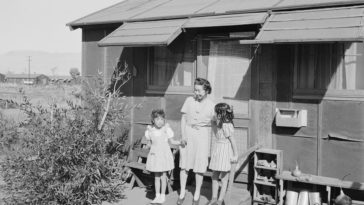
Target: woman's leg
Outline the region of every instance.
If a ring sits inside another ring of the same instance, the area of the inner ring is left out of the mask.
[[[229,176],[229,172],[221,172],[221,179],[222,183],[220,192],[219,201],[223,201],[226,193],[227,187]]]
[[[180,194],[179,198],[181,199],[185,197],[186,185],[188,174],[187,170],[183,169],[181,169],[180,174]]]
[[[194,196],[194,200],[197,201],[199,199],[200,195],[201,188],[203,180],[203,173],[195,173],[196,188],[195,191]]]
[[[160,190],[161,174],[163,173],[159,172],[156,172],[154,173],[155,177],[155,183],[154,181],[156,197],[155,198],[152,202],[157,202],[159,200],[160,196]]]

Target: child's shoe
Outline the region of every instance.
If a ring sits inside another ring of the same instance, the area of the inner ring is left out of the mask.
[[[160,202],[161,195],[160,194],[156,194],[156,196],[151,202],[151,204],[155,204],[160,203],[159,200]]]
[[[222,205],[223,201],[222,200],[218,200],[216,201],[211,205]]]
[[[207,205],[213,205],[217,200],[217,198],[212,198],[208,203]]]
[[[157,203],[160,203],[161,204],[165,202],[165,194],[161,194],[159,199]]]

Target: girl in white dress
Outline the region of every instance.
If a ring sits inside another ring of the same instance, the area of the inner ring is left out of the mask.
[[[165,199],[165,194],[167,179],[167,171],[174,169],[174,161],[172,153],[170,148],[169,143],[177,145],[181,145],[181,142],[172,139],[174,135],[173,131],[167,123],[165,123],[165,115],[164,111],[160,109],[152,110],[151,119],[152,125],[148,125],[144,135],[149,142],[150,150],[147,159],[146,166],[146,170],[154,173],[155,177],[155,188],[156,198],[150,203],[164,203]]]
[[[233,112],[229,105],[225,103],[220,103],[215,106],[215,114],[217,126],[217,129],[215,134],[216,138],[215,142],[212,147],[211,156],[209,167],[213,172],[212,177],[212,198],[208,205],[221,205],[224,199],[227,187],[229,176],[229,172],[231,168],[231,163],[237,163],[237,148],[235,140],[233,135],[234,131],[233,120],[234,117]],[[218,198],[218,182],[220,176],[222,183],[219,198]]]

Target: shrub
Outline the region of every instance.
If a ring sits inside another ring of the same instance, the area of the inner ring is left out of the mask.
[[[84,103],[80,106],[68,100],[68,107],[57,107],[56,103],[47,107],[35,106],[30,103],[29,98],[24,95],[24,101],[20,104],[21,110],[26,113],[27,118],[18,127],[10,126],[6,129],[0,130],[1,141],[6,153],[6,158],[2,164],[2,171],[9,197],[5,199],[6,203],[13,204],[99,204],[103,201],[113,202],[123,198],[123,185],[122,170],[128,148],[125,144],[129,130],[129,124],[124,120],[128,106],[125,99],[121,98],[113,100],[108,109],[105,122],[100,131],[98,127],[105,109],[106,98],[104,89],[86,90],[79,95]]]

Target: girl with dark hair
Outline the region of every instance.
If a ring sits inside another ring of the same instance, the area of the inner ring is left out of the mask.
[[[194,83],[194,96],[188,97],[185,101],[180,112],[182,113],[181,126],[182,141],[187,145],[183,148],[180,148],[180,163],[179,165],[181,169],[180,174],[180,186],[181,190],[177,204],[181,205],[184,201],[186,189],[186,183],[189,169],[192,169],[195,175],[196,185],[195,192],[193,198],[193,205],[199,205],[200,193],[203,180],[203,175],[206,171],[208,165],[209,145],[209,139],[211,127],[211,122],[214,115],[214,103],[207,97],[211,92],[211,84],[205,79],[197,78]]]
[[[211,159],[209,167],[213,172],[212,177],[212,198],[208,205],[221,205],[224,199],[227,187],[229,176],[229,172],[231,168],[231,163],[237,163],[237,148],[235,140],[233,135],[234,131],[233,120],[234,116],[232,108],[228,104],[224,103],[218,103],[215,107],[215,115],[217,126],[216,134],[215,135],[216,139],[213,145],[211,153]],[[222,183],[219,198],[218,198],[218,182],[220,176]]]
[[[165,112],[161,109],[157,109],[152,111],[151,115],[151,119],[152,125],[148,125],[145,134],[146,139],[148,140],[151,147],[147,159],[146,166],[146,170],[154,173],[155,179],[155,188],[156,198],[150,203],[157,203],[162,204],[165,200],[165,193],[167,181],[167,171],[174,169],[174,162],[172,153],[168,142],[177,145],[181,145],[180,141],[173,140],[174,134],[168,123],[165,123]]]

